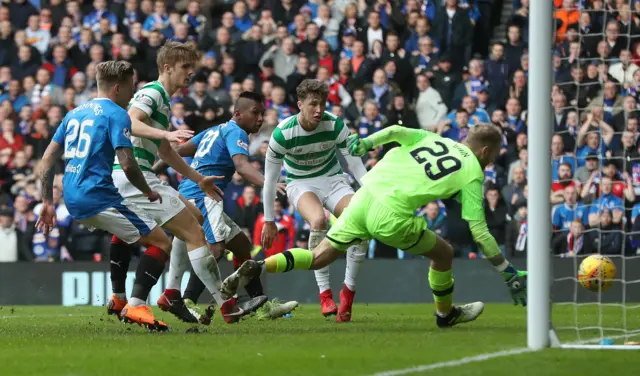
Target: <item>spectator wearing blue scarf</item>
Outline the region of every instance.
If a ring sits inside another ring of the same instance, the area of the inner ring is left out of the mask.
[[[438,131],[443,137],[449,138],[460,143],[466,139],[469,129],[469,114],[466,110],[462,108],[458,108],[455,112],[455,117],[453,123],[446,120],[440,123]]]
[[[110,28],[110,32],[117,32],[118,20],[115,14],[107,10],[107,0],[95,0],[93,3],[94,7],[93,11],[83,18],[83,26],[90,29],[95,32],[99,32],[99,24],[101,19],[105,18],[109,20]]]
[[[182,16],[182,22],[189,26],[189,33],[194,36],[200,35],[204,29],[207,21],[206,17],[200,13],[201,10],[199,1],[191,0],[187,7],[187,13]]]
[[[404,49],[408,53],[413,53],[419,51],[419,43],[421,38],[425,36],[429,36],[430,38],[429,31],[430,27],[428,19],[425,17],[420,17],[416,23],[415,30],[411,32],[411,34],[405,43]],[[433,50],[437,50],[437,46],[432,46]],[[431,43],[433,44],[433,40]]]
[[[243,33],[250,29],[253,25],[253,21],[250,17],[247,11],[247,7],[245,3],[241,1],[239,1],[234,4],[233,8],[234,18],[234,23],[235,27]]]
[[[598,155],[601,160],[605,158],[605,154],[607,147],[612,141],[614,134],[614,130],[605,122],[601,119],[602,113],[602,108],[596,108],[590,113],[578,132],[576,139],[576,147],[577,145],[576,155],[578,162],[578,168],[586,164],[585,158],[591,153]],[[593,131],[590,129],[592,125],[600,129]]]
[[[157,30],[163,33],[165,29],[169,28],[169,17],[166,10],[166,6],[163,2],[159,1],[154,4],[154,12],[146,18],[143,24],[143,30],[148,33],[153,30]]]
[[[470,116],[469,121],[469,127],[473,127],[478,123],[489,123],[490,121],[489,115],[487,114],[485,110],[477,108],[475,99],[470,96],[465,96],[462,101],[462,108],[468,112]],[[448,114],[447,119],[449,119],[453,127],[457,127],[456,116],[456,111],[453,111]]]
[[[527,129],[526,124],[521,118],[521,104],[517,98],[509,98],[506,104],[506,122],[511,129],[516,133],[525,133]]]
[[[435,54],[431,53],[424,53],[420,52],[416,55],[412,56],[411,62],[415,69],[414,70],[416,74],[421,72],[426,71],[432,68],[432,65],[435,61]],[[427,46],[432,45],[432,42],[427,39],[428,37],[423,38],[420,44]]]
[[[360,120],[358,131],[361,138],[363,138],[375,133],[383,128],[387,125],[387,119],[384,115],[380,114],[377,104],[372,100],[366,100],[364,108],[364,116]]]

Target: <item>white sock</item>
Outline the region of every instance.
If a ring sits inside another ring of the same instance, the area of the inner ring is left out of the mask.
[[[147,305],[146,301],[143,300],[138,298],[132,297],[132,298],[128,300],[128,304],[132,307],[142,306]]]
[[[330,289],[330,275],[329,266],[325,267],[314,271],[316,280],[320,293]],[[311,230],[309,238],[309,249],[312,250],[319,245],[326,235],[326,231],[322,230]]]
[[[172,249],[170,257],[170,263],[168,275],[166,283],[166,289],[172,289],[180,291],[184,273],[189,269],[189,260],[186,243],[175,236],[172,243]]]
[[[360,244],[352,246],[347,250],[346,265],[345,276],[344,283],[349,290],[355,291],[356,281],[357,276],[361,265],[365,258],[368,247],[368,242],[366,241]]]
[[[189,258],[194,271],[214,298],[214,299],[219,307],[225,300],[221,297],[220,288],[222,283],[221,276],[215,257],[210,253],[208,246],[204,246],[188,252]]]

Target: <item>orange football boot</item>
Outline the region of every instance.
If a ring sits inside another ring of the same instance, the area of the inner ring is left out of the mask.
[[[125,298],[124,300],[118,298],[114,293],[109,300],[107,304],[107,311],[108,315],[115,315],[119,317],[120,317],[122,309],[128,304],[128,302]]]
[[[121,317],[124,323],[135,323],[141,326],[143,326],[150,330],[161,331],[167,331],[170,329],[166,323],[156,320],[154,316],[150,307],[146,305],[144,305],[133,307],[127,304],[121,312]]]

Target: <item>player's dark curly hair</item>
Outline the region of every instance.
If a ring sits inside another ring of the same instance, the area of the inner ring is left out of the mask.
[[[238,98],[238,99],[243,98],[251,100],[256,102],[263,103],[265,99],[263,95],[262,94],[248,91],[245,91],[241,92]]]
[[[305,79],[296,89],[296,93],[299,101],[303,101],[308,98],[316,98],[322,101],[326,101],[329,93],[328,87],[325,83],[320,81],[316,79]]]

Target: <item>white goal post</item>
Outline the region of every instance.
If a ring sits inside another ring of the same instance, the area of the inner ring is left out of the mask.
[[[529,146],[528,181],[535,182],[535,187],[530,187],[527,206],[528,228],[528,241],[527,264],[528,271],[527,312],[527,346],[535,351],[550,346],[550,332],[551,312],[550,299],[551,267],[549,250],[551,229],[551,205],[548,192],[551,185],[551,157],[550,152],[552,115],[551,110],[550,97],[552,82],[552,61],[551,46],[553,35],[553,2],[549,0],[535,0],[530,2],[529,43],[529,56],[530,62],[528,84],[528,128]]]
[[[596,306],[600,316],[596,325],[580,328],[578,324],[580,303],[575,292],[574,301],[564,304],[574,306],[574,326],[559,328],[573,330],[577,333],[578,341],[563,343],[554,330],[552,323],[552,297],[551,291],[553,280],[550,246],[552,230],[552,207],[549,198],[549,188],[552,182],[551,146],[553,114],[550,98],[553,80],[552,58],[552,46],[555,30],[553,0],[531,0],[529,12],[529,43],[528,106],[528,180],[531,184],[528,199],[528,244],[527,263],[528,273],[527,345],[531,350],[538,350],[550,347],[584,349],[639,350],[640,344],[601,344],[602,339],[621,340],[628,340],[632,337],[640,337],[640,326],[627,328],[627,309],[640,309],[640,303],[634,306],[627,306],[626,295],[627,286],[640,289],[639,281],[626,282],[625,275],[625,257],[622,253],[622,270],[618,270],[617,281],[622,283],[622,299],[619,304],[604,303],[599,295],[597,302],[588,304]],[[622,310],[621,329],[609,329],[602,321],[603,311],[608,306],[615,306]],[[577,268],[580,261],[575,259],[573,274],[564,278],[581,289],[576,278]],[[581,336],[581,330],[590,330],[600,333],[587,339]],[[617,330],[619,334],[605,335],[607,330]],[[628,259],[640,258],[639,254]]]

